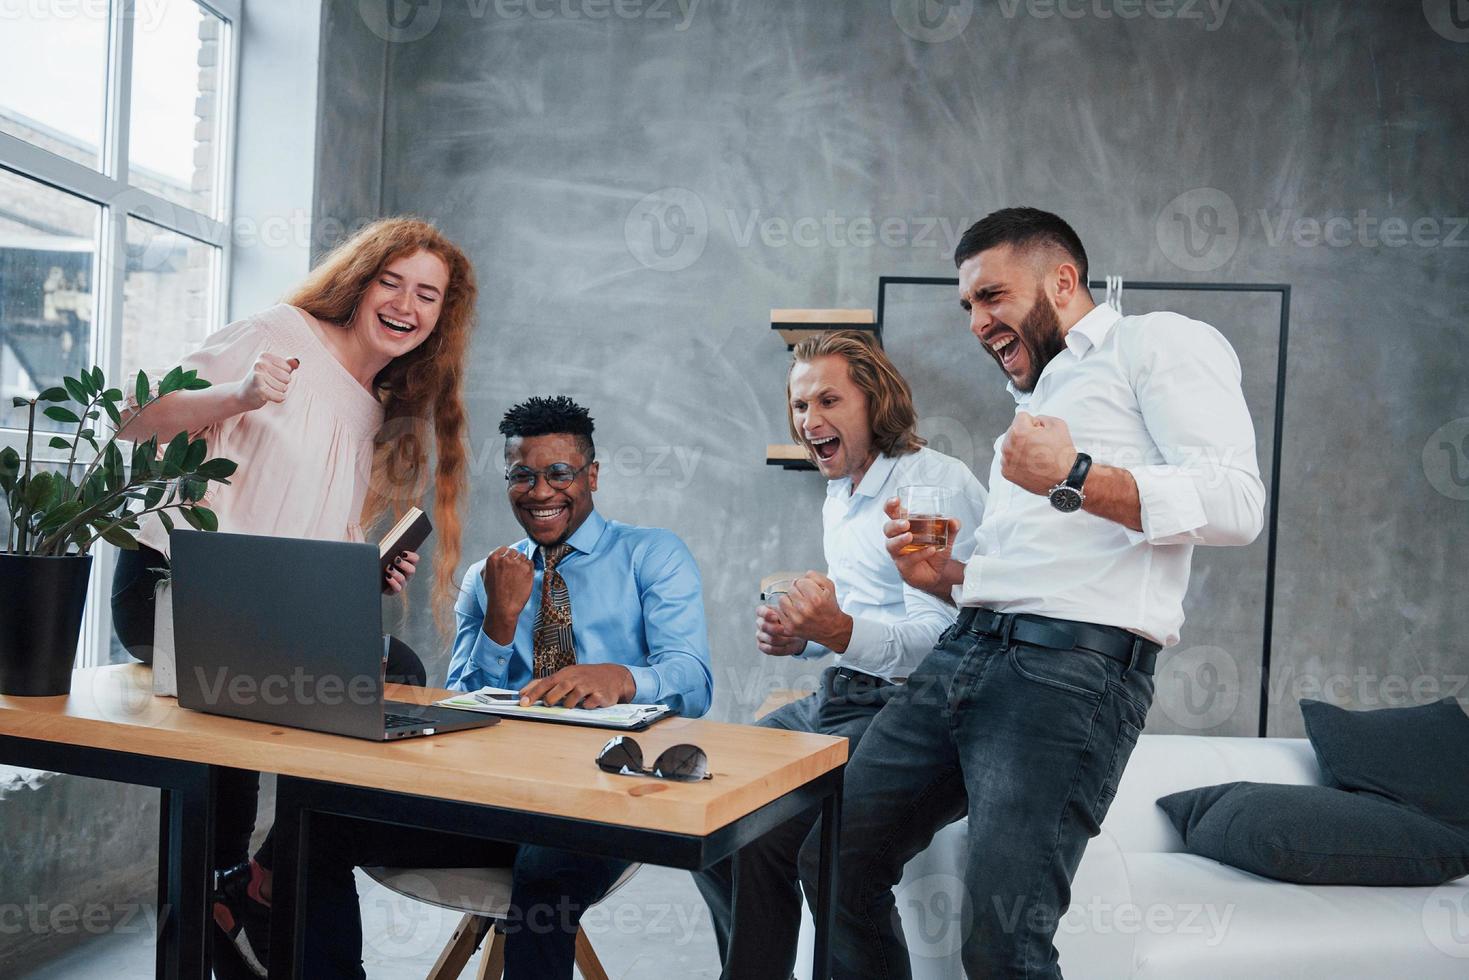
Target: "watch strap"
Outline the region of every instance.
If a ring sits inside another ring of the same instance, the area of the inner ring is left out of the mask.
[[[1078,451],[1076,460],[1063,484],[1079,491],[1082,487],[1092,465],[1092,459],[1088,454]]]

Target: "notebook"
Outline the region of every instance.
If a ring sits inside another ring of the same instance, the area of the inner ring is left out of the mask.
[[[391,561],[400,553],[406,551],[416,552],[422,545],[433,530],[432,523],[426,514],[418,507],[411,507],[381,540],[379,544],[379,557],[381,574],[386,575]]]
[[[632,731],[642,730],[663,717],[674,713],[671,707],[661,704],[619,704],[596,708],[569,708],[538,703],[528,706],[520,706],[518,691],[485,686],[477,691],[458,695],[435,702],[436,706],[508,717]]]

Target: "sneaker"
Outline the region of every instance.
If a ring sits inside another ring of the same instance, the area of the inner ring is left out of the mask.
[[[263,980],[268,976],[270,907],[262,901],[260,890],[263,873],[261,867],[253,861],[248,861],[216,874],[213,910],[214,922],[229,940],[251,973]]]

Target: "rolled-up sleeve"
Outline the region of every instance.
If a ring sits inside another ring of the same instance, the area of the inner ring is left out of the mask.
[[[481,574],[484,565],[483,560],[471,566],[462,580],[459,596],[455,604],[456,632],[446,686],[452,690],[471,691],[487,686],[498,686],[505,676],[507,662],[513,655],[513,647],[495,643],[483,630],[486,607],[486,598]]]
[[[1142,532],[1131,532],[1133,537],[1156,545],[1179,544],[1233,546],[1250,544],[1258,535],[1264,523],[1265,492],[1259,473],[1253,424],[1241,388],[1242,373],[1237,356],[1224,337],[1207,324],[1181,317],[1169,317],[1163,328],[1146,332],[1146,347],[1132,351],[1134,388],[1145,425],[1164,461],[1127,467],[1136,483],[1140,497]]]
[[[636,684],[635,703],[666,703],[686,717],[702,717],[711,706],[713,680],[701,580],[695,560],[684,544],[669,531],[653,538],[636,567],[647,653],[646,664],[628,666]]]

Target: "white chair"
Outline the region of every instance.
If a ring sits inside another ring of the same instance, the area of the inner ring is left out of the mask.
[[[448,910],[465,913],[429,973],[427,980],[456,980],[492,929],[493,937],[480,962],[476,980],[500,980],[503,974],[505,933],[495,925],[507,918],[511,898],[512,875],[510,868],[420,868],[408,869],[371,867],[362,869],[373,880],[398,894]],[[609,980],[584,930],[579,930],[576,940],[576,964],[585,980]],[[638,863],[628,867],[603,897],[604,901],[624,885],[641,867]]]

